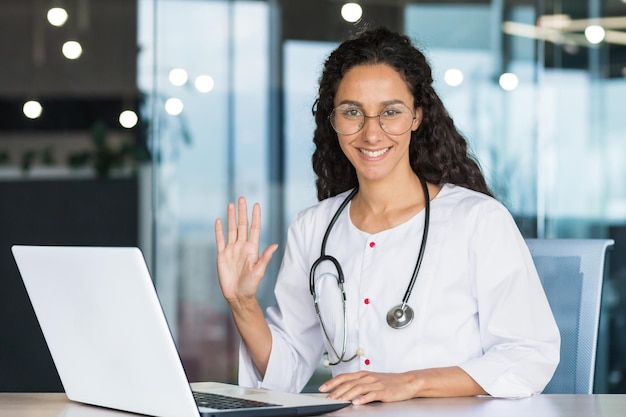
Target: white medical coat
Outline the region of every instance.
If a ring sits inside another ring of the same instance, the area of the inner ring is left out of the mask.
[[[338,219],[328,239],[325,253],[336,257],[344,271],[348,323],[347,358],[362,347],[364,354],[354,360],[331,367],[334,375],[362,370],[377,372],[400,372],[435,367],[460,366],[490,395],[500,397],[524,397],[541,391],[550,380],[559,361],[560,335],[528,249],[511,215],[503,205],[486,195],[459,186],[445,185],[431,203],[430,225],[424,258],[408,304],[414,309],[415,317],[410,325],[400,330],[390,328],[385,321],[390,308],[401,303],[414,269],[424,228],[424,211],[394,228],[373,234],[360,231],[351,223],[348,205]],[[346,192],[300,212],[290,226],[284,255],[275,288],[277,304],[265,312],[272,334],[272,348],[265,376],[261,379],[243,343],[240,350],[239,385],[299,392],[309,380],[324,352],[332,352],[322,332],[309,288],[309,274],[312,264],[320,255],[322,238],[333,215],[346,196]],[[343,339],[343,316],[336,280],[326,277],[316,283],[322,316],[335,348],[340,352]],[[326,261],[319,272],[328,267]]]

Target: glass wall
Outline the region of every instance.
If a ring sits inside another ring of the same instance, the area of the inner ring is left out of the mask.
[[[215,218],[225,216],[226,204],[241,195],[263,206],[263,247],[272,242],[283,243],[288,223],[298,211],[316,202],[314,180],[311,165],[313,120],[311,111],[321,67],[328,52],[350,33],[365,24],[383,24],[408,34],[422,47],[433,66],[436,89],[481,162],[495,195],[510,209],[525,237],[610,237],[616,240],[608,271],[598,388],[598,392],[626,392],[625,329],[626,263],[619,254],[626,252],[626,153],[624,99],[626,95],[626,3],[619,0],[559,0],[535,2],[517,0],[469,1],[362,2],[362,17],[353,24],[342,19],[340,1],[251,1],[139,0],[139,44],[138,83],[144,98],[142,117],[149,121],[149,143],[154,159],[152,179],[152,261],[157,287],[191,379],[235,381],[237,337],[217,283],[213,226]],[[275,255],[259,294],[263,305],[269,305],[281,250]]]
[[[156,285],[179,344],[181,355],[192,379],[205,378],[232,380],[235,367],[235,336],[215,275],[214,220],[225,213],[226,204],[240,194],[270,210],[267,175],[271,161],[268,157],[268,5],[262,2],[204,2],[192,1],[139,1],[139,37],[140,49],[138,82],[145,95],[144,112],[152,122],[151,144],[155,162],[153,182],[153,263],[156,274]]]

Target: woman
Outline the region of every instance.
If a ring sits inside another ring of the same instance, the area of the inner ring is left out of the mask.
[[[268,246],[259,257],[260,207],[254,204],[250,229],[245,198],[228,206],[228,235],[225,239],[221,220],[216,221],[217,262],[220,284],[242,338],[240,357],[240,384],[289,391],[301,391],[324,355],[326,364],[332,366],[333,377],[319,388],[330,396],[362,404],[373,401],[397,401],[417,397],[490,395],[500,397],[522,397],[540,392],[549,381],[559,361],[560,336],[527,247],[509,212],[492,197],[477,163],[468,154],[466,140],[459,134],[432,86],[431,70],[424,56],[407,37],[382,28],[367,30],[340,45],[326,60],[316,101],[313,167],[317,176],[318,204],[299,213],[289,228],[287,243],[275,289],[277,304],[263,313],[254,294],[277,245]],[[345,303],[336,277],[344,276]]]

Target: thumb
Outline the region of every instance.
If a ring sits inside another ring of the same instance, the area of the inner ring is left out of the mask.
[[[278,248],[278,244],[272,244],[265,249],[261,255],[258,261],[258,266],[262,267],[264,269],[266,268],[270,261],[273,255],[277,249]]]

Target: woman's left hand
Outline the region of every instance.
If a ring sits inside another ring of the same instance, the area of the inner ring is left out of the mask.
[[[342,374],[331,379],[322,385],[319,389],[322,392],[328,392],[330,398],[339,399],[350,401],[356,405],[363,404],[375,401],[388,402],[407,400],[415,397],[417,391],[415,386],[416,382],[416,377],[411,373],[379,373],[364,371]]]
[[[375,401],[386,402],[401,401],[419,397],[452,397],[482,395],[488,394],[478,383],[458,366],[446,367],[415,370],[402,373],[379,373],[363,371],[341,374],[329,380],[320,387],[321,392],[329,393],[330,398],[346,400],[358,405]]]

